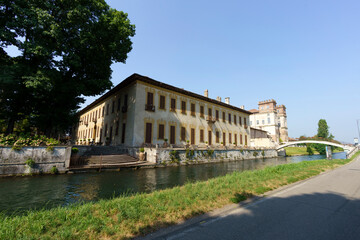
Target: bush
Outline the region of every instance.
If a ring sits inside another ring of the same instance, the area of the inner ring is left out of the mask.
[[[256,157],[258,156],[258,152],[256,151],[254,151],[253,156]]]
[[[35,166],[35,162],[32,158],[28,158],[25,162],[25,164],[31,168],[33,168]]]
[[[73,154],[77,154],[79,151],[79,149],[75,147],[74,146],[71,150],[71,151]]]
[[[12,150],[16,151],[20,151],[22,148],[22,146],[14,146],[16,145],[12,146]]]
[[[0,146],[11,146],[15,143],[17,139],[16,135],[12,134],[10,134],[5,136],[4,134],[0,134]]]
[[[54,166],[50,169],[50,173],[53,174],[58,174],[58,170],[56,166]]]
[[[54,146],[47,146],[46,150],[49,152],[53,152],[54,150]]]
[[[190,160],[191,159],[192,159],[195,154],[194,150],[186,149],[186,158]]]
[[[145,152],[145,149],[144,148],[140,148],[140,152]]]
[[[175,150],[174,150],[170,152],[170,158],[172,163],[179,163],[180,161],[179,153]]]
[[[29,134],[25,134],[18,136],[14,134],[4,135],[5,134],[0,134],[0,146],[8,146],[15,147],[14,150],[19,150],[23,147],[28,146],[51,146],[58,145],[60,142],[58,140],[51,138],[46,138],[48,137],[42,135],[38,135],[30,136]]]
[[[214,150],[210,149],[212,150],[208,149],[210,150],[207,150],[207,153],[209,157],[212,157],[214,152]]]
[[[314,155],[314,153],[312,149],[309,145],[307,145],[307,149],[306,150],[309,155]]]

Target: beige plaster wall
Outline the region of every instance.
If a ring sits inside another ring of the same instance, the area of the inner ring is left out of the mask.
[[[243,137],[243,146],[245,143],[245,134],[248,139],[248,145],[250,144],[249,127],[244,128],[244,117],[248,125],[249,123],[249,115],[244,113],[235,111],[229,108],[224,107],[194,98],[157,87],[138,82],[136,92],[136,114],[135,121],[134,146],[139,146],[145,142],[145,125],[147,121],[153,124],[152,135],[152,144],[163,144],[164,140],[158,138],[158,127],[159,123],[165,124],[165,138],[170,139],[170,125],[176,125],[176,145],[187,144],[181,140],[180,130],[183,125],[186,129],[186,140],[190,140],[190,129],[195,128],[195,145],[206,145],[200,142],[200,129],[204,129],[204,142],[208,141],[208,131],[212,131],[212,141],[213,145],[219,145],[223,140],[222,132],[226,132],[226,145],[230,145],[235,142],[234,135],[236,132],[238,138],[237,142],[240,146],[240,133]],[[155,112],[145,111],[145,107],[147,94],[148,90],[154,93],[154,98]],[[219,121],[217,121],[213,124],[208,124],[206,118],[208,115],[208,107],[212,108],[212,115],[215,119],[215,110],[219,110]],[[159,109],[159,101],[160,95],[165,95],[165,110]],[[176,111],[174,112],[170,111],[170,98],[176,98]],[[186,114],[181,113],[181,101],[186,101]],[[195,103],[195,116],[191,116],[191,103]],[[204,118],[200,118],[200,105],[204,105]],[[216,131],[219,131],[220,138],[219,143],[216,143]],[[225,111],[226,121],[223,123],[222,116],[222,112]],[[231,125],[228,121],[228,115],[230,112],[232,116]],[[232,143],[229,144],[229,133],[232,133]],[[237,118],[237,124],[234,124],[234,114]],[[239,115],[242,119],[242,125],[239,124]]]

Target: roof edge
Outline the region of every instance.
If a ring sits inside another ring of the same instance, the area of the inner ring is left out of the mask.
[[[218,105],[238,111],[251,115],[252,113],[251,112],[229,104],[217,101],[217,100],[206,97],[199,94],[188,91],[168,84],[155,80],[146,76],[143,76],[139,74],[135,73],[134,73],[103,95],[87,106],[78,112],[77,114],[81,115],[82,114],[96,105],[110,96],[115,92],[121,89],[122,88],[127,86],[136,81],[139,81],[157,86],[166,89],[170,90],[186,95],[202,100]]]

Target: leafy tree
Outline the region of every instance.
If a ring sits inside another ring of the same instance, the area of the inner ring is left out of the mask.
[[[325,119],[320,119],[318,123],[318,130],[317,137],[325,139],[328,139],[329,135],[329,128]]]
[[[334,136],[333,135],[329,133],[329,127],[325,119],[320,119],[318,123],[318,132],[316,136],[316,137],[321,139],[322,140],[326,140],[330,141],[333,140]],[[326,154],[326,145],[322,144],[314,144],[314,148],[321,154],[323,155]]]
[[[307,144],[307,149],[306,150],[309,155],[313,155],[314,153],[310,145],[311,144]]]
[[[84,102],[84,96],[93,96],[102,93],[112,86],[111,77],[111,63],[116,62],[125,63],[128,54],[132,48],[131,37],[135,36],[135,26],[130,23],[126,13],[110,8],[104,0],[75,1],[71,0],[4,0],[0,4],[0,120],[7,122],[7,133],[13,132],[16,122],[26,119],[33,128],[40,132],[53,136],[69,127],[75,120],[75,115],[80,103]],[[22,54],[12,58],[3,50],[9,46],[16,46]]]

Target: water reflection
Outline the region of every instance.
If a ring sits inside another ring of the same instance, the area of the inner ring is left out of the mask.
[[[284,157],[278,158],[249,160],[221,163],[161,168],[133,170],[129,169],[118,172],[108,172],[66,175],[50,176],[6,178],[0,179],[0,211],[8,213],[19,212],[27,209],[48,208],[60,205],[62,206],[82,201],[95,201],[101,199],[106,199],[126,193],[145,192],[150,192],[159,189],[163,189],[181,185],[187,182],[199,181],[227,174],[235,171],[239,171],[260,169],[269,166],[309,160],[322,159],[325,157],[318,155],[308,156]],[[333,158],[345,158],[345,153],[335,153]]]

